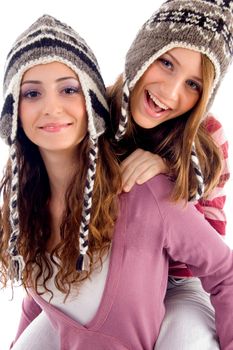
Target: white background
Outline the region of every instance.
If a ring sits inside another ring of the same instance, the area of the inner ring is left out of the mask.
[[[54,16],[72,26],[87,42],[97,56],[106,85],[112,84],[119,73],[123,72],[124,56],[132,41],[143,22],[155,11],[162,2],[161,0],[148,0],[133,2],[129,0],[124,0],[113,1],[109,0],[87,1],[70,0],[68,1],[51,1],[47,0],[33,1],[17,0],[9,1],[4,1],[4,8],[0,8],[0,81],[2,82],[4,64],[6,55],[10,49],[12,44],[18,35],[23,31],[40,16],[46,13]],[[13,302],[9,300],[11,296],[10,291],[0,292],[0,350],[8,349],[9,344],[15,334],[20,313],[22,291],[16,290]],[[233,68],[231,68],[223,82],[222,86],[214,103],[212,110],[224,126],[227,137],[231,141],[233,133],[231,125],[232,119],[232,103],[233,99],[232,94]],[[227,188],[227,200],[226,211],[228,218],[227,240],[233,248],[233,225],[232,216],[233,202],[232,179]],[[7,157],[7,148],[0,140],[0,173]],[[230,145],[230,162],[232,165],[232,145]],[[3,100],[0,97],[0,106]]]

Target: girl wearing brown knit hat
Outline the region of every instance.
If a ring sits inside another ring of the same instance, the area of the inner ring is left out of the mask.
[[[226,198],[220,193],[229,176],[225,159],[227,155],[227,142],[223,142],[220,123],[210,114],[209,110],[222,79],[232,59],[233,41],[233,1],[166,1],[142,27],[139,31],[127,54],[124,74],[120,76],[114,86],[110,88],[110,103],[113,127],[118,143],[113,142],[122,162],[123,182],[129,183],[128,192],[141,170],[143,176],[139,183],[154,173],[167,173],[175,183],[173,191],[173,200],[195,201],[197,207],[211,224],[221,235],[225,235],[225,217],[222,210]],[[216,338],[214,312],[208,296],[203,290],[198,280],[194,278],[186,266],[177,262],[170,262],[170,275],[166,300],[166,315],[156,347],[161,350],[170,348],[172,339],[172,349],[218,349],[219,345]],[[152,152],[153,156],[147,152]]]

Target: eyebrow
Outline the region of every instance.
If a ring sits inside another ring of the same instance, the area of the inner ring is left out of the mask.
[[[181,66],[180,62],[177,60],[175,56],[174,56],[170,53],[166,52],[165,54],[169,56],[180,66]],[[193,76],[191,77],[201,83],[203,83],[203,79],[199,77],[195,76]]]
[[[58,82],[70,79],[76,80],[78,83],[79,81],[76,77],[72,76],[68,76],[66,77],[62,77],[55,80],[55,82]],[[27,80],[23,81],[21,85],[32,83],[35,84],[42,84],[42,82],[38,80]]]

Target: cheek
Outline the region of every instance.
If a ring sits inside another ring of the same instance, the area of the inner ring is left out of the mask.
[[[22,126],[23,122],[23,117],[22,117],[24,114],[24,108],[22,104],[21,102],[19,105],[18,112],[19,120]]]
[[[139,99],[140,93],[139,86],[135,87],[131,94],[129,104],[130,110],[132,115],[135,115],[136,114],[139,107]]]
[[[183,103],[183,108],[186,112],[187,111],[191,109],[196,105],[200,98],[199,96],[187,96]]]
[[[85,133],[87,133],[88,125],[87,116],[85,115],[83,120],[82,123],[82,127],[83,133],[87,134]]]
[[[22,125],[26,127],[30,121],[32,121],[35,114],[35,108],[33,108],[29,105],[25,103],[20,103],[18,111],[19,119]]]
[[[84,110],[80,113],[80,110],[79,113],[80,118],[79,121],[80,128],[83,134],[84,133],[86,134],[87,133],[88,125],[88,117],[86,111],[86,109],[82,109]]]

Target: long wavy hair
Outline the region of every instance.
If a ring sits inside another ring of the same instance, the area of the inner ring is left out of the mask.
[[[83,194],[88,164],[89,139],[87,135],[77,148],[76,170],[65,195],[65,208],[60,229],[61,239],[49,256],[46,250],[47,244],[51,235],[51,217],[48,204],[51,196],[49,181],[46,169],[37,146],[32,143],[26,136],[23,129],[19,126],[17,138],[17,155],[19,167],[19,203],[20,235],[17,243],[19,252],[23,257],[26,264],[23,274],[23,283],[25,287],[32,286],[38,292],[38,282],[42,277],[44,290],[48,290],[47,283],[54,273],[54,264],[58,267],[55,279],[56,287],[68,296],[72,285],[78,285],[90,275],[98,262],[102,263],[103,258],[110,249],[114,225],[118,211],[118,194],[121,187],[121,181],[118,164],[107,140],[103,134],[99,139],[99,154],[97,165],[91,215],[88,253],[91,263],[90,272],[76,272],[76,262],[79,255],[79,230],[83,201]],[[0,259],[1,283],[5,286],[8,280],[7,271],[9,264],[9,256],[6,252],[10,235],[9,209],[10,191],[10,186],[12,178],[10,161],[9,159],[0,186],[0,191],[3,201],[0,214]]]
[[[111,139],[116,153],[121,161],[138,147],[151,152],[156,153],[166,160],[169,166],[171,178],[174,180],[174,188],[171,197],[173,201],[177,201],[181,199],[188,201],[196,192],[198,186],[195,174],[190,162],[192,143],[195,142],[197,154],[199,158],[202,171],[204,175],[205,191],[205,197],[217,184],[220,177],[222,165],[222,155],[210,134],[205,125],[206,121],[204,114],[207,106],[214,77],[214,69],[213,65],[206,55],[202,55],[203,92],[195,107],[184,115],[178,117],[164,122],[152,129],[146,129],[142,128],[135,123],[132,116],[130,114],[126,133],[122,141],[116,143],[114,140],[114,135],[118,127],[121,111],[123,80],[122,74],[120,75],[114,85],[108,89],[111,118]]]

